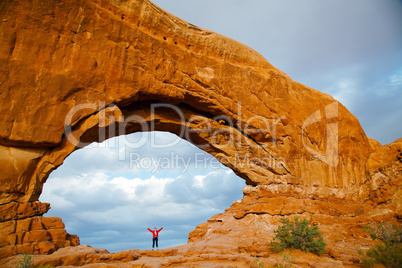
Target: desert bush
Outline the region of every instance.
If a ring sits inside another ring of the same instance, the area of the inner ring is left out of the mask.
[[[293,262],[295,258],[292,254],[292,252],[286,250],[282,252],[281,253],[282,260],[277,260],[277,264],[273,266],[268,266],[268,268],[289,268],[293,267]],[[256,258],[254,261],[254,263],[257,267],[258,268],[266,268],[265,263]],[[251,266],[254,267],[256,266]]]
[[[364,267],[369,268],[373,267],[378,264],[382,264],[388,268],[393,268],[402,267],[402,228],[390,223],[376,225],[378,224],[372,224],[365,227],[365,231],[369,233],[372,239],[381,241],[381,243],[377,243],[371,248],[366,251],[359,250],[359,253]]]
[[[292,252],[287,250],[286,250],[282,252],[281,253],[282,260],[277,260],[277,264],[274,266],[268,266],[268,268],[289,268],[293,267],[293,262],[295,258],[292,254]],[[254,262],[255,265],[256,263],[257,268],[266,268],[265,263],[256,258]]]
[[[18,263],[16,267],[19,268],[31,268],[33,263],[33,259],[31,255],[23,253],[22,258]]]
[[[261,261],[257,258],[254,260],[254,264],[256,264],[251,267],[255,267],[256,266],[258,268],[266,268],[265,263]]]
[[[378,225],[374,223],[370,225],[366,225],[364,228],[366,232],[370,234],[371,238],[374,240],[378,239],[383,242],[389,243],[394,245],[398,245],[402,243],[402,229],[401,227],[397,227],[396,224],[387,222],[389,223],[382,223]]]
[[[288,219],[282,218],[281,221],[283,225],[278,227],[278,229],[274,231],[275,236],[271,242],[272,247],[271,250],[274,251],[281,251],[287,248],[300,249],[305,251],[314,253],[318,254],[320,253],[325,254],[325,250],[326,244],[323,239],[321,234],[318,229],[318,226],[309,226],[309,221],[306,219],[301,220],[296,216],[294,222],[290,222]]]
[[[288,268],[293,267],[293,262],[295,258],[292,254],[292,252],[286,250],[281,253],[282,259],[282,261],[277,261],[278,263],[277,267],[282,268]]]

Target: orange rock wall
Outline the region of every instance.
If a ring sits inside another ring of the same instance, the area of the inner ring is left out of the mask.
[[[317,213],[324,214],[322,202],[328,202],[328,214],[365,215],[380,203],[386,205],[390,215],[400,215],[400,159],[393,155],[400,153],[400,143],[395,143],[389,151],[367,138],[358,121],[345,107],[330,96],[295,82],[284,73],[274,67],[257,52],[231,39],[187,23],[162,10],[147,0],[120,1],[116,0],[55,0],[33,1],[16,0],[0,2],[0,164],[2,171],[0,178],[0,242],[0,257],[16,253],[41,251],[39,243],[49,240],[55,248],[78,243],[76,238],[66,235],[59,239],[52,238],[45,223],[43,235],[28,240],[7,238],[21,222],[37,219],[47,222],[42,216],[49,207],[38,202],[42,187],[51,171],[58,167],[69,154],[80,148],[78,142],[93,142],[117,135],[142,131],[145,124],[151,130],[169,131],[180,135],[184,129],[183,137],[216,157],[252,186],[264,186],[264,196],[256,197],[260,204],[245,203],[244,210],[237,213],[235,217],[241,219],[244,215],[275,210],[265,196],[277,196],[275,202],[282,204],[279,215],[304,212],[307,208],[288,201],[282,197],[301,197]],[[170,110],[161,110],[155,115],[149,106],[161,102],[174,105],[184,114],[182,119]],[[267,161],[246,166],[241,164],[250,159]],[[392,166],[392,170],[381,176],[383,166]],[[143,122],[129,121],[136,116],[141,117]],[[73,108],[86,106],[70,116]],[[208,131],[201,131],[205,125],[209,126]],[[37,230],[30,226],[29,232]]]

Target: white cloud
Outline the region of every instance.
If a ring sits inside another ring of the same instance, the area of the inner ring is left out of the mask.
[[[129,179],[122,177],[113,178],[110,182],[110,186],[122,190],[126,195],[123,197],[128,201],[136,200],[136,202],[148,203],[149,202],[159,202],[164,201],[157,197],[163,197],[165,185],[174,181],[174,179],[164,178],[157,178],[153,176],[151,178],[147,179],[133,178],[135,179]]]
[[[402,88],[402,71],[397,72],[399,73],[393,74],[391,75],[389,81],[391,85],[391,86],[398,87],[400,91]]]
[[[203,188],[204,186],[203,182],[206,176],[200,175],[196,176],[194,176],[193,187]]]

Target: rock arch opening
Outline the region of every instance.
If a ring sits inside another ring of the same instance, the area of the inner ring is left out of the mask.
[[[176,146],[180,142],[188,141],[192,148],[198,147],[204,151],[204,159],[201,153],[194,156],[192,160],[203,166],[223,164],[231,169],[230,174],[234,173],[244,179],[247,184],[255,185],[260,180],[266,180],[268,174],[275,176],[286,175],[288,170],[258,143],[252,137],[256,132],[247,133],[238,127],[239,122],[232,116],[202,112],[186,104],[180,104],[174,105],[158,101],[136,101],[138,102],[113,104],[106,106],[103,102],[79,104],[69,111],[65,119],[65,131],[60,145],[45,152],[39,161],[33,177],[28,186],[31,194],[29,198],[34,204],[39,198],[44,184],[47,180],[51,172],[58,168],[70,154],[79,149],[90,148],[93,142],[102,142],[114,137],[125,137],[125,135],[146,133],[167,132],[174,134],[176,138],[173,142],[164,143],[155,138],[150,140],[155,148]],[[117,153],[119,160],[128,160],[130,165],[140,168],[155,170],[155,164],[167,167],[176,165],[176,169],[181,165],[187,168],[189,159],[183,159],[174,152],[170,151],[169,157],[162,159],[153,159],[152,155],[142,156],[137,152],[127,155],[119,149]],[[92,180],[93,184],[103,180],[104,184],[110,183],[115,186],[119,180],[128,185],[127,187],[114,187],[115,192],[135,191],[136,187],[123,176],[115,176],[110,180],[107,174],[101,174],[98,178]],[[190,191],[202,186],[206,176],[218,176],[209,172],[205,173],[195,174],[186,182],[177,185],[193,184],[182,188]],[[158,183],[167,185],[169,197],[175,196],[185,200],[184,194],[174,195],[176,181],[185,180],[177,176],[177,180],[166,180]],[[112,235],[117,233],[109,228],[107,231],[99,228],[93,236],[94,242],[88,242],[97,245],[102,235]],[[194,228],[185,225],[185,231],[181,233],[182,238],[180,242],[171,242],[170,246],[181,244],[187,239],[187,234]],[[91,195],[93,189],[83,187],[77,183],[76,187],[81,187],[81,195]],[[239,196],[228,201],[221,209],[225,209],[234,201],[241,198],[242,191],[238,190]],[[117,216],[102,220],[103,223],[121,222]],[[205,213],[203,220],[197,220],[198,224],[221,211]],[[256,117],[246,122],[248,128],[260,119]],[[144,139],[140,139],[135,145],[135,149],[144,144]],[[218,175],[224,182],[229,173]],[[44,207],[40,214],[46,213],[50,207]],[[83,204],[95,208],[99,204]],[[182,214],[187,216],[192,214],[183,210]],[[80,216],[84,222],[90,217]],[[212,158],[205,159],[206,152]],[[103,210],[108,209],[109,204],[105,204]],[[57,248],[65,244],[58,242]],[[165,214],[170,209],[162,209]],[[127,243],[132,245],[131,238]],[[217,160],[211,164],[211,159]],[[270,166],[270,171],[264,168]],[[213,186],[220,186],[217,182]],[[111,250],[118,250],[122,248],[115,248]],[[208,201],[214,200],[211,196]],[[175,200],[180,203],[184,200]],[[38,202],[39,205],[47,204]],[[65,239],[70,239],[68,234]],[[102,196],[107,197],[109,193]],[[89,177],[85,175],[80,177]]]
[[[51,253],[59,248],[77,244],[77,237],[69,235],[64,229],[64,225],[59,218],[42,217],[50,208],[50,204],[39,201],[43,186],[51,173],[61,165],[67,157],[75,151],[83,148],[94,142],[102,142],[113,137],[151,131],[160,131],[172,133],[210,154],[244,180],[249,185],[263,184],[270,181],[286,181],[293,178],[281,160],[272,154],[263,144],[272,142],[272,134],[275,138],[277,127],[271,125],[279,120],[267,119],[258,115],[250,116],[240,103],[231,109],[237,109],[237,113],[232,113],[228,111],[222,112],[223,107],[217,107],[214,101],[204,107],[193,106],[192,101],[167,103],[146,94],[134,100],[120,100],[108,105],[104,101],[76,103],[66,114],[63,121],[64,128],[58,146],[41,147],[37,149],[16,149],[12,153],[24,153],[28,160],[26,170],[22,173],[23,183],[16,184],[14,188],[10,190],[5,201],[12,200],[5,208],[16,213],[6,214],[2,220],[11,223],[6,229],[18,238],[5,247],[3,256],[12,255],[28,248],[31,253]],[[28,227],[23,230],[17,229],[17,224]],[[270,136],[266,138],[266,131],[270,131]],[[16,166],[12,163],[6,163],[11,167]],[[24,245],[20,247],[14,246],[20,244]]]
[[[109,139],[101,143],[94,143],[70,155],[61,166],[50,175],[44,186],[40,201],[50,203],[52,208],[45,216],[60,217],[66,225],[67,232],[79,235],[82,244],[87,244],[99,248],[107,248],[111,253],[127,249],[150,249],[150,235],[145,227],[164,226],[165,230],[161,234],[160,249],[185,244],[190,231],[194,230],[196,226],[228,208],[232,202],[242,198],[242,189],[245,183],[230,170],[222,165],[217,159],[175,135],[165,132],[141,132]]]

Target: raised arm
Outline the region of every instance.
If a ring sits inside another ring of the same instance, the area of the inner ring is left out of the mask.
[[[151,229],[147,228],[149,230],[147,231],[153,232]]]
[[[163,227],[159,229],[158,232],[160,232],[163,228]]]

